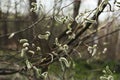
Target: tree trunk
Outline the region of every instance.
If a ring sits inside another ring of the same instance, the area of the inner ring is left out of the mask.
[[[5,20],[2,25],[2,29],[3,31],[2,35],[4,35],[4,37],[1,38],[3,38],[2,41],[3,46],[7,46],[8,42],[8,36],[5,36],[6,35],[8,34],[8,30],[7,19],[9,15],[9,11],[10,7],[9,8],[10,4],[8,4],[7,7],[7,12],[5,13],[3,13],[3,19],[5,19]],[[7,2],[10,3],[10,1]]]
[[[73,7],[74,5],[73,14],[73,15],[74,20],[79,13],[79,10],[81,2],[81,0],[74,0],[74,4]]]
[[[37,21],[38,17],[39,16],[35,13],[37,12],[31,11],[30,12],[30,17],[32,24]],[[34,38],[34,28],[31,28],[28,32],[28,36],[29,34],[28,39],[30,40]],[[31,4],[33,3],[37,3],[37,1],[35,0],[29,0],[29,7],[30,5],[29,9],[30,7],[29,11],[30,10],[35,7]]]
[[[95,40],[99,37],[98,36],[97,32],[93,34],[93,45],[96,44],[98,44],[98,40]],[[97,22],[93,24],[93,30],[97,30],[99,25],[99,21],[97,16],[96,21]],[[97,7],[101,4],[102,0],[98,0],[98,2]]]
[[[118,60],[120,60],[120,32],[118,32],[118,36],[116,46],[116,53],[115,53],[117,61]]]

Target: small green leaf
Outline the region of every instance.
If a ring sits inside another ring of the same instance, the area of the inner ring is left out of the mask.
[[[67,37],[70,39],[75,39],[76,36],[75,33],[73,33]]]
[[[21,57],[23,57],[25,53],[25,49],[22,49],[21,52]]]
[[[23,47],[28,47],[29,45],[29,43],[25,42],[27,43],[23,43]]]
[[[92,56],[94,56],[96,54],[97,50],[96,48],[93,48]]]
[[[38,79],[41,75],[41,70],[34,66],[33,67],[33,68],[35,71],[37,77]]]
[[[112,75],[113,74],[109,68],[109,66],[106,66],[106,72],[110,75]]]
[[[107,50],[107,48],[104,48],[103,52],[101,53],[105,54]]]
[[[67,44],[66,44],[62,46],[64,47],[63,48],[66,50],[70,49],[69,48]]]
[[[23,43],[28,42],[28,40],[26,39],[20,39],[20,41],[18,42]]]
[[[32,54],[35,54],[35,52],[31,50],[27,51]]]
[[[49,54],[51,57],[51,62],[53,62],[53,55],[49,53]]]
[[[67,22],[68,20],[68,16],[58,18],[56,15],[54,18],[58,23],[63,23],[63,24]]]
[[[31,12],[35,12],[37,9],[37,3],[33,2],[30,4],[33,6],[30,10]]]
[[[28,47],[24,47],[26,48],[21,49],[21,54],[20,54],[22,58],[28,49]]]
[[[83,19],[90,23],[95,23],[97,21],[85,18]]]
[[[11,33],[9,37],[7,38],[10,39],[15,35],[15,34],[16,33]]]
[[[26,52],[29,48],[27,47],[26,47],[24,48]]]
[[[109,75],[107,79],[110,80],[114,80],[114,77],[111,75]]]
[[[100,76],[100,80],[114,80],[114,77],[112,72],[109,68],[109,66],[106,66],[105,70],[103,70],[104,75],[102,76]]]
[[[41,75],[45,78],[47,78],[48,72],[43,72]]]
[[[72,15],[68,14],[68,18],[70,21],[74,21],[74,19],[70,16]]]
[[[93,47],[89,46],[88,45],[88,49],[87,49],[89,53],[92,53]]]
[[[61,44],[59,44],[58,39],[59,38],[55,38],[55,43],[57,46],[61,46]]]
[[[26,62],[27,69],[31,69],[32,67],[32,65],[27,59]]]
[[[64,62],[66,66],[66,67],[70,67],[70,64],[66,58],[62,57],[60,57],[59,61],[62,62]]]
[[[42,49],[38,46],[36,50],[39,51]]]
[[[39,39],[43,39],[48,40],[51,33],[48,31],[44,32],[47,33],[45,35],[39,34],[38,37]]]
[[[72,28],[71,27],[70,28],[71,24],[68,24],[67,29],[69,30],[65,33],[68,34],[72,32]]]

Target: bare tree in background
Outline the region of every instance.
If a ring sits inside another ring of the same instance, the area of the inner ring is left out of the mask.
[[[97,33],[98,35],[97,31],[93,34],[93,45],[96,44],[98,44],[98,40],[96,40],[98,37]],[[95,20],[97,21],[93,24],[93,30],[97,30],[98,29],[99,23],[98,17],[99,18],[98,16]],[[101,4],[102,0],[98,0],[97,7]]]
[[[0,20],[1,18],[2,14],[1,16],[2,12],[1,7],[2,9],[1,4],[1,0],[0,2]]]
[[[6,35],[8,34],[8,30],[7,19],[9,14],[10,4],[8,4],[12,2],[9,0],[7,2],[7,12],[3,14],[3,18],[1,18],[5,20],[2,26],[3,33],[1,34]],[[4,36],[2,42],[4,46],[8,44],[8,36]]]
[[[31,5],[35,3],[36,5],[37,6],[36,2],[37,4],[37,1],[35,0],[29,0],[29,7],[30,15],[29,13],[30,17],[30,18],[32,22],[33,23],[38,20],[38,15],[35,11],[31,11],[31,9],[35,7],[34,5]],[[33,39],[34,37],[34,29],[32,28],[28,31],[29,39]]]
[[[81,0],[74,0],[73,9],[73,17],[74,21],[71,26],[71,28],[72,26],[74,30],[75,26],[77,26],[77,24],[75,20],[75,18],[79,15],[79,11],[81,3]]]
[[[73,8],[74,6],[73,13],[73,17],[75,20],[76,16],[80,13],[79,12],[81,2],[81,0],[74,0]]]
[[[0,74],[9,74],[22,73],[27,75],[28,72],[28,74],[27,78],[32,77],[33,80],[43,80],[43,78],[41,78],[41,75],[38,79],[35,74],[44,75],[45,78],[45,74],[42,73],[49,71],[48,70],[49,65],[50,65],[55,62],[62,62],[61,58],[62,59],[63,59],[65,63],[63,63],[64,68],[68,68],[72,66],[72,57],[70,56],[74,55],[75,49],[77,54],[80,51],[76,51],[81,48],[80,47],[82,44],[82,48],[84,44],[88,44],[86,40],[90,38],[93,34],[89,33],[87,33],[87,29],[88,31],[92,26],[92,29],[96,30],[98,29],[98,23],[99,25],[98,18],[99,16],[107,6],[107,3],[103,3],[103,5],[99,6],[102,0],[98,0],[98,4],[97,8],[99,7],[101,9],[95,9],[91,18],[88,20],[83,21],[83,23],[77,23],[75,19],[79,13],[79,9],[81,4],[81,0],[74,0],[73,7],[73,14],[74,22],[72,19],[69,23],[69,20],[68,23],[64,23],[61,21],[58,25],[60,24],[60,28],[67,27],[69,26],[68,24],[70,23],[70,29],[66,28],[65,29],[60,37],[57,36],[57,38],[53,36],[56,34],[54,31],[55,31],[54,27],[56,26],[57,20],[54,19],[55,16],[57,16],[56,12],[58,9],[58,14],[61,7],[62,1],[61,3],[56,9],[57,0],[54,0],[56,3],[53,8],[53,12],[52,16],[48,17],[49,16],[41,18],[40,22],[36,23],[37,19],[38,21],[38,16],[35,11],[31,11],[29,14],[32,23],[31,26],[30,24],[31,28],[26,28],[20,31],[19,30],[19,28],[15,28],[19,31],[16,34],[18,34],[22,32],[26,33],[27,32],[29,36],[28,37],[30,38],[28,39],[21,39],[20,41],[20,45],[22,45],[20,51],[18,51],[14,53],[16,54],[11,57],[9,57],[10,53],[7,59],[5,55],[5,59],[2,57],[5,62],[9,62],[11,59],[11,62],[16,64],[19,65],[18,69],[12,69],[4,68],[0,68]],[[41,29],[41,31],[38,35],[34,34],[34,29],[33,29],[37,24],[41,25],[37,28]],[[30,9],[34,8],[34,5],[31,4],[35,3],[36,5],[37,0],[29,0],[30,11]],[[95,33],[94,34],[92,42],[97,40],[95,38],[96,36],[98,40],[97,30]],[[15,7],[16,11],[15,18],[18,18],[17,5],[15,2]],[[48,34],[43,34],[42,33],[42,29],[43,31],[43,33],[45,33],[46,30],[51,33],[50,39],[49,38]],[[46,26],[46,24],[50,26],[49,28],[45,27],[45,29],[44,31],[41,27],[44,25]],[[76,34],[74,38],[69,38],[69,35],[70,37],[72,33]],[[49,40],[55,40],[51,43],[50,47],[49,45]],[[89,21],[95,21],[97,22],[95,24],[91,22]],[[66,34],[66,33],[69,29],[70,34]],[[16,22],[13,24],[17,27],[17,22]],[[84,35],[84,33],[87,34],[89,35]],[[64,80],[65,80],[65,75],[63,79]],[[60,32],[56,32],[59,34],[60,34]],[[91,52],[90,56],[91,55],[90,57],[92,57]],[[47,21],[49,22],[51,23],[47,23]],[[94,42],[94,44],[96,43],[98,42]],[[62,66],[62,65],[58,63],[58,64]],[[7,34],[7,30],[6,33],[4,34]],[[37,36],[35,38],[34,37],[34,36]],[[86,50],[87,52],[87,49],[83,49]],[[87,14],[85,13],[84,13],[82,14]],[[31,39],[33,39],[32,40],[28,40]],[[37,40],[38,42],[38,43],[36,42]],[[49,19],[46,18],[51,18]],[[44,23],[41,22],[43,21]],[[39,36],[40,33],[40,38]],[[36,71],[37,73],[34,72]],[[61,1],[63,0],[59,0]],[[47,39],[46,38],[47,35]],[[92,47],[91,49],[93,49]],[[19,52],[19,56],[18,53]],[[18,64],[17,62],[18,60]],[[40,69],[40,73],[39,71]],[[36,25],[33,25],[34,24]]]
[[[81,5],[81,0],[74,0],[74,2],[73,2],[73,18],[74,20],[70,26],[72,28],[73,31],[77,27],[77,22],[75,21],[75,18],[77,17],[77,15],[79,15],[80,4]],[[63,41],[66,40],[65,38],[66,38],[66,32],[67,30],[66,30],[57,38],[62,39]],[[64,40],[63,40],[64,39]]]

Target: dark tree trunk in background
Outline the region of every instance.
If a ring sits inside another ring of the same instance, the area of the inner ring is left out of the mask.
[[[54,0],[54,5],[55,9],[54,7],[52,15],[53,16],[51,24],[50,34],[51,32],[51,34],[49,38],[49,45],[52,45],[54,42],[54,40],[56,36],[55,34],[57,33],[53,32],[53,31],[57,30],[56,29],[55,25],[56,27],[55,23],[56,24],[55,16],[58,16],[61,8],[62,2],[63,4],[62,0],[60,0],[62,1],[58,3],[58,1],[56,0]]]
[[[115,50],[116,54],[115,52],[116,58],[116,60],[119,60],[120,58],[120,32],[118,32],[118,36],[116,44],[116,52]]]
[[[70,26],[72,29],[73,31],[77,26],[77,21],[76,23],[75,19],[79,13],[80,6],[81,2],[81,0],[74,0],[73,7],[73,18],[74,20]],[[57,38],[61,41],[65,41],[66,39],[67,37],[68,39],[68,34],[66,37],[66,31],[68,30],[66,30]]]
[[[79,11],[81,3],[81,0],[74,0],[73,9],[73,17],[74,21],[71,26],[74,30],[77,25],[76,20],[75,22],[75,17],[76,19],[77,15],[79,15]]]
[[[1,0],[0,2],[0,20],[2,19],[2,15],[1,6]],[[0,45],[2,45],[2,42],[0,37]],[[0,28],[1,29],[1,24],[3,23],[0,22]],[[1,30],[0,30],[0,35],[2,35],[2,34]]]
[[[101,4],[102,0],[98,0],[97,7]],[[97,25],[99,25],[99,23],[98,18],[100,17],[96,18]]]
[[[74,20],[79,13],[79,10],[81,2],[81,0],[74,0],[74,4],[73,7],[74,5],[73,14],[73,15]]]
[[[35,13],[37,12],[31,11],[30,12],[30,17],[32,24],[36,21],[37,21],[38,17],[39,16]],[[31,28],[28,32],[28,39],[32,40],[34,37],[34,28]],[[34,7],[34,6],[30,4],[38,2],[35,0],[29,0],[29,4],[30,8],[29,10]]]
[[[98,44],[98,40],[95,40],[99,37],[98,36],[97,32],[93,34],[93,44],[91,45]],[[99,25],[99,19],[98,21],[99,16],[98,18],[97,16],[96,21],[93,25],[93,30],[97,30]],[[102,0],[98,0],[97,7],[101,4]]]
[[[34,22],[38,19],[38,15],[35,13],[37,12],[31,11],[30,14],[32,21]],[[30,4],[34,3],[37,3],[37,1],[35,0],[29,0],[30,9],[34,7],[34,6]]]
[[[4,21],[2,27],[3,32],[2,35],[5,35],[8,33],[7,21]],[[9,37],[5,36],[2,38],[2,43],[4,46],[8,44],[8,38]],[[5,14],[4,13],[5,17],[4,19],[7,19],[7,15]]]
[[[3,13],[2,19],[4,19],[5,20],[2,25],[2,31],[3,31],[2,35],[4,35],[8,34],[8,28],[7,19],[9,15],[10,4],[8,4],[7,7],[7,12],[5,13]],[[4,36],[2,39],[2,42],[3,46],[7,46],[8,42],[8,36]],[[10,3],[10,1],[7,2]]]
[[[2,16],[1,5],[1,0],[0,2],[0,20]]]
[[[18,15],[20,14],[17,12],[17,8],[18,4],[19,3],[15,2],[15,22],[14,23],[15,27],[15,31],[20,31],[20,27],[23,27],[19,25],[23,24],[21,23],[21,19]],[[20,34],[19,32],[16,36],[17,39],[21,38],[22,36],[21,32]]]
[[[14,21],[15,19],[14,24],[14,28],[15,30],[13,31],[20,31],[21,29],[20,28],[22,27],[24,23],[21,22],[21,18],[18,16],[19,14],[17,11],[17,7],[19,3],[15,2],[14,5],[15,3],[15,13],[14,18],[15,16]],[[14,48],[18,49],[19,41],[18,43],[19,39],[23,38],[22,37],[22,33],[21,32],[17,34],[10,40],[10,41],[14,43],[13,45],[17,46]],[[22,23],[22,26],[21,25]]]

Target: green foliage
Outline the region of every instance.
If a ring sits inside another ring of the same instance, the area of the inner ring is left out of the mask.
[[[114,78],[113,74],[109,68],[109,66],[106,66],[105,70],[103,70],[104,75],[100,77],[100,80],[114,80]]]
[[[59,61],[60,61],[63,72],[65,70],[64,67],[63,62],[65,65],[65,66],[69,68],[70,66],[70,62],[68,62],[68,60],[66,58],[62,57],[60,57]]]
[[[27,68],[27,69],[31,69],[32,68],[32,64],[27,60],[25,61]]]
[[[36,68],[38,67],[33,66],[33,68],[35,71],[35,73],[38,79],[41,75],[41,69]]]

